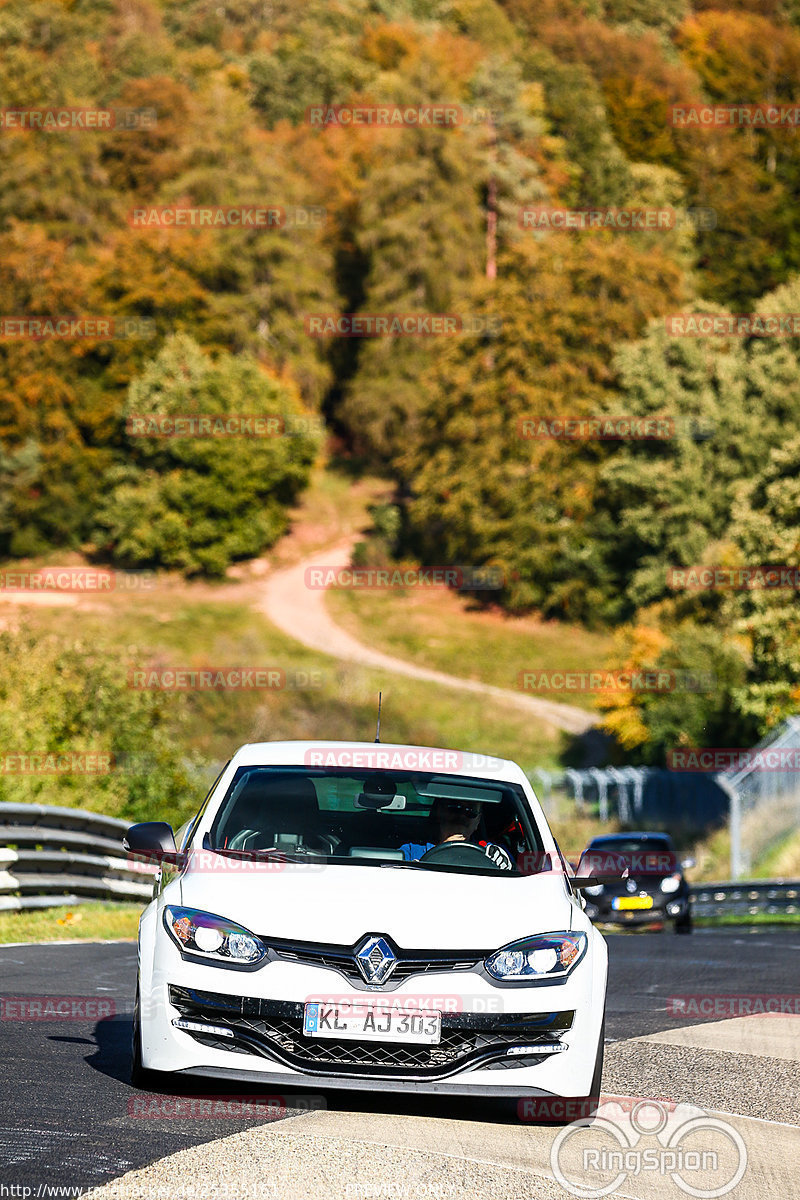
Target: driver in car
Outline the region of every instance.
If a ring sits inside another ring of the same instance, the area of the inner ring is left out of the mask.
[[[479,802],[468,800],[455,800],[439,798],[433,804],[430,815],[433,830],[439,834],[437,840],[424,843],[405,843],[400,848],[406,861],[416,861],[434,847],[447,842],[468,842],[480,848],[501,870],[513,870],[513,862],[507,851],[498,844],[474,837],[480,821],[481,807]]]

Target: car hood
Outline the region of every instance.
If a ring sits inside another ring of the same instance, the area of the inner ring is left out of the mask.
[[[574,909],[559,873],[504,878],[428,870],[349,865],[250,864],[247,873],[223,867],[215,871],[214,861],[231,862],[223,856],[211,855],[200,868],[190,864],[178,881],[182,904],[232,919],[260,936],[352,946],[367,933],[386,934],[402,949],[493,949],[530,934],[569,929]]]

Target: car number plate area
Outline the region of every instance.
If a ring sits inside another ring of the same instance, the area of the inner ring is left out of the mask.
[[[408,1010],[395,1006],[384,1007],[359,1003],[327,1003],[314,1001],[306,1003],[304,1007],[303,1032],[305,1036],[334,1039],[400,1042],[419,1044],[438,1044],[441,1039],[441,1011]]]
[[[627,896],[623,897],[616,897],[613,901],[613,906],[614,910],[649,909],[653,907],[653,900],[652,896]]]

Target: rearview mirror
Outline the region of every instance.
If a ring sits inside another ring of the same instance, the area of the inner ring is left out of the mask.
[[[123,839],[123,847],[128,851],[150,861],[161,862],[166,859],[177,862],[178,856],[172,827],[166,822],[141,822],[130,827]]]
[[[589,850],[582,854],[576,874],[571,880],[573,887],[580,889],[619,882],[629,876],[629,863],[624,855],[607,851]]]

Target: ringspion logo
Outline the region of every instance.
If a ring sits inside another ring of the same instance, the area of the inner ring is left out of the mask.
[[[577,1119],[558,1133],[551,1146],[550,1163],[557,1182],[569,1193],[580,1198],[598,1198],[616,1193],[630,1177],[655,1181],[670,1179],[685,1194],[704,1200],[726,1196],[739,1184],[747,1168],[748,1154],[744,1140],[733,1124],[712,1116],[698,1106],[643,1098],[631,1105],[630,1098],[601,1097],[595,1114]]]

